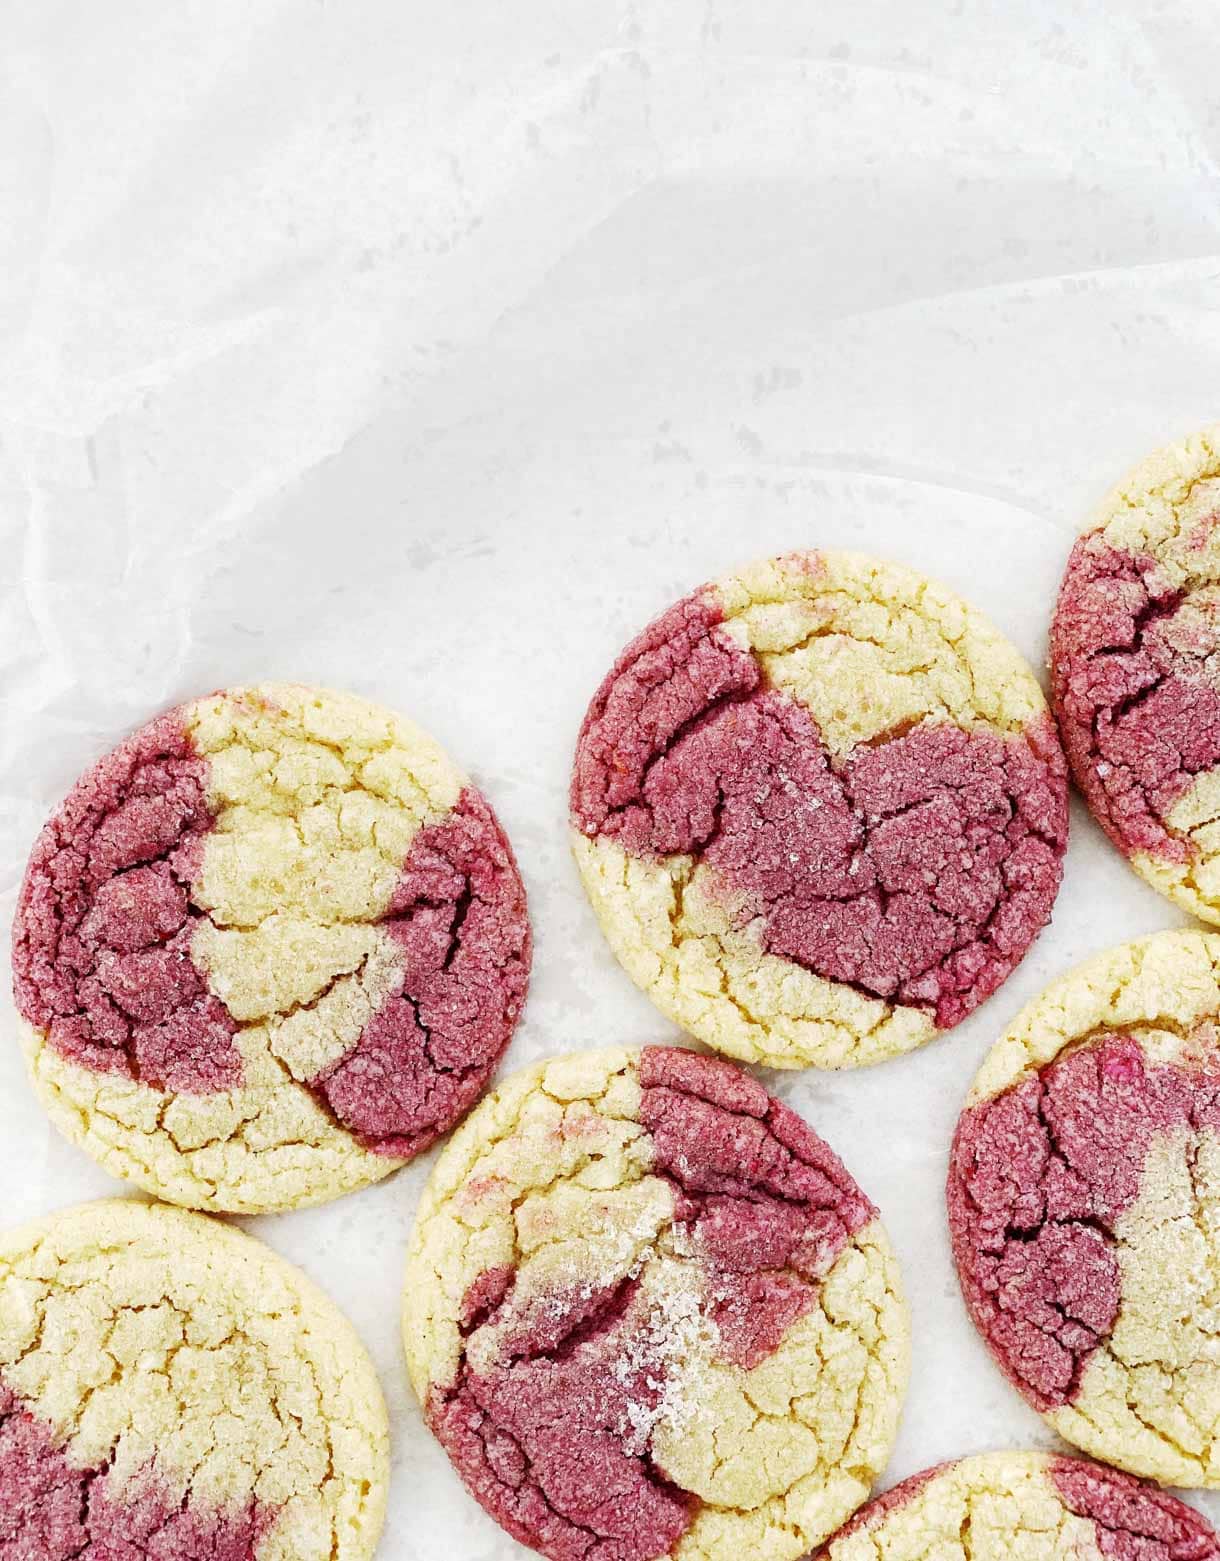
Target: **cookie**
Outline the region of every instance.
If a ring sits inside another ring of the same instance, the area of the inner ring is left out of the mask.
[[[515,1075],[470,1117],[445,1149],[422,1201],[405,1276],[404,1337],[411,1378],[430,1424],[471,1493],[513,1537],[556,1561],[597,1557],[599,1561],[739,1561],[744,1554],[784,1561],[803,1556],[863,1501],[890,1451],[908,1372],[908,1322],[896,1261],[876,1211],[834,1155],[799,1117],[733,1065],[686,1050],[652,1048],[569,1055]]]
[[[754,565],[677,603],[629,645],[598,690],[579,734],[570,796],[574,855],[603,930],[624,968],[670,1018],[707,1044],[738,1059],[779,1067],[860,1065],[905,1052],[957,1023],[1002,983],[1052,913],[1067,835],[1066,767],[1038,683],[1016,651],[967,604],[910,570],[855,554],[807,552]]]
[[[0,1236],[0,1558],[23,1561],[364,1561],[374,1553],[384,1517],[389,1471],[387,1414],[371,1363],[349,1324],[306,1277],[249,1236],[204,1216],[143,1202],[113,1200],[80,1206]]]
[[[976,1079],[956,1131],[947,1189],[954,1255],[964,1295],[975,1323],[1011,1381],[1063,1437],[1097,1458],[1169,1484],[1220,1487],[1220,1224],[1220,935],[1178,930],[1159,934],[1111,950],[1064,977],[1026,1008],[990,1053]]]
[[[1220,925],[1220,525],[1220,425],[1152,455],[1111,493],[1070,553],[1050,638],[1054,703],[1072,772],[1097,820],[1143,878],[1189,912]]]
[[[179,707],[144,726],[83,776],[37,838],[21,894],[14,929],[15,994],[32,1081],[56,1124],[111,1172],[174,1202],[209,1210],[264,1211],[317,1203],[373,1182],[433,1143],[474,1104],[505,1049],[524,1000],[531,950],[524,891],[509,845],[487,803],[429,738],[402,718],[349,694],[269,684],[222,692]]]
[[[1036,1561],[1220,1561],[1220,1541],[1199,1512],[1157,1488],[1082,1460],[1029,1452],[997,1452],[970,1457],[928,1470],[909,1479],[866,1507],[821,1553],[820,1561]]]

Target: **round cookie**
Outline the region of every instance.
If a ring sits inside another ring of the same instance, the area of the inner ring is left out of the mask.
[[[445,1148],[423,1199],[411,1245],[405,1284],[404,1339],[411,1378],[430,1425],[472,1494],[511,1535],[555,1561],[738,1561],[743,1554],[792,1561],[826,1538],[867,1496],[891,1449],[908,1374],[908,1321],[896,1260],[875,1210],[836,1158],[801,1119],[733,1065],[680,1049],[577,1053],[516,1074],[475,1111]]]
[[[1199,1512],[1157,1488],[1082,1460],[1029,1452],[996,1452],[945,1464],[912,1477],[863,1509],[828,1545],[816,1561],[1027,1561],[1220,1561],[1220,1541]]]
[[[579,869],[606,936],[624,968],[670,1018],[705,1043],[736,1058],[778,1067],[861,1065],[905,1052],[957,1023],[1001,984],[1052,912],[1067,835],[1067,770],[1039,685],[1015,649],[967,604],[910,570],[856,554],[807,552],[753,565],[678,602],[627,647],[596,694],[580,731],[571,786],[572,840]]]
[[[393,713],[345,693],[268,684],[214,694],[176,708],[139,730],[85,774],[47,824],[34,847],[13,926],[15,993],[33,1085],[58,1126],[112,1172],[178,1204],[251,1213],[318,1203],[379,1179],[436,1140],[475,1103],[508,1043],[526,992],[531,946],[524,891],[509,845],[487,803],[428,736]]]
[[[249,1236],[198,1214],[140,1202],[112,1200],[74,1208],[0,1236],[0,1556],[21,1561],[365,1561],[374,1553],[384,1518],[389,1472],[387,1417],[373,1366],[349,1324],[306,1277]]]
[[[1072,772],[1095,817],[1143,878],[1186,910],[1220,925],[1220,525],[1220,424],[1150,456],[1109,495],[1072,550],[1060,591],[1051,637],[1053,699]]]
[[[1167,1484],[1220,1487],[1220,1165],[1220,935],[1176,930],[1112,949],[1063,978],[1025,1009],[983,1062],[957,1127],[948,1182],[948,1209],[955,1260],[968,1308],[986,1342],[1012,1382],[1062,1436],[1096,1457]]]

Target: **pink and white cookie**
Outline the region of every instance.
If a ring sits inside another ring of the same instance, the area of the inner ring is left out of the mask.
[[[437,1140],[475,1103],[507,1046],[525,997],[531,949],[524,891],[508,842],[486,802],[430,738],[401,717],[349,694],[271,684],[219,692],[172,710],[144,726],[85,774],[51,818],[34,847],[17,909],[13,955],[16,998],[33,1085],[58,1126],[110,1171],[176,1203],[213,1210],[262,1211],[318,1203],[377,1180]]]
[[[1220,1540],[1198,1512],[1160,1489],[1082,1460],[1029,1452],[997,1452],[969,1457],[933,1468],[911,1478],[867,1506],[828,1545],[817,1561],[985,1561],[1220,1561]]]
[[[1176,930],[1110,950],[1057,982],[1023,1011],[989,1055],[976,1078],[957,1128],[948,1183],[948,1210],[956,1266],[971,1317],[1012,1383],[1062,1436],[1093,1456],[1167,1484],[1220,1487],[1220,1136],[1220,935]]]
[[[1220,425],[1151,455],[1111,492],[1072,550],[1061,587],[1051,638],[1054,703],[1072,772],[1095,817],[1143,879],[1206,922],[1220,922]]]
[[[1040,688],[1016,650],[969,605],[909,569],[855,554],[807,552],[760,563],[696,592],[667,611],[626,648],[599,689],[580,731],[571,786],[572,841],[580,872],[606,936],[624,968],[670,1018],[704,1042],[737,1058],[779,1067],[861,1065],[907,1051],[957,1023],[1003,982],[1052,913],[1067,836],[1067,770]]]
[[[388,1425],[380,1388],[367,1355],[344,1317],[302,1274],[253,1239],[217,1221],[161,1205],[115,1200],[70,1209],[0,1237],[0,1557],[5,1561],[369,1561],[384,1519],[389,1475]]]
[[[514,1075],[471,1116],[445,1148],[422,1201],[410,1249],[404,1296],[404,1340],[411,1378],[430,1425],[471,1493],[511,1536],[556,1561],[736,1561],[746,1555],[797,1561],[861,1504],[890,1453],[908,1375],[908,1320],[895,1258],[876,1211],[836,1157],[799,1117],[732,1064],[688,1051],[651,1048],[573,1054]]]

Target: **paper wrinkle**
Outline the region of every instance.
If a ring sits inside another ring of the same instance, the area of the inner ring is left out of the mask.
[[[6,10],[0,121],[0,909],[5,937],[29,844],[52,806],[86,765],[155,710],[214,687],[278,676],[346,686],[400,708],[433,732],[490,796],[522,860],[537,938],[535,983],[509,1066],[573,1047],[668,1039],[674,1034],[613,964],[574,875],[564,832],[567,766],[587,699],[628,637],[682,593],[756,555],[819,544],[884,552],[942,578],[993,617],[1037,666],[1044,661],[1051,603],[1073,533],[1105,490],[1148,450],[1217,417],[1220,226],[1214,93],[1220,14],[1185,0],[905,6],[894,0],[723,0],[418,7],[231,0],[190,8],[148,0],[18,0]],[[868,1074],[784,1076],[773,1084],[841,1152],[881,1207],[902,1259],[914,1309],[915,1376],[891,1478],[983,1446],[1044,1444],[1042,1426],[1000,1379],[966,1321],[951,1277],[940,1185],[952,1125],[977,1063],[1023,1000],[1092,951],[1184,919],[1138,882],[1079,808],[1055,922],[1001,992],[948,1039]],[[370,1343],[392,1406],[397,1464],[385,1561],[523,1556],[462,1494],[408,1398],[397,1339],[398,1263],[429,1159],[342,1205],[252,1225],[328,1287]],[[45,1126],[11,1037],[0,1049],[0,1183],[13,1221],[114,1186]]]

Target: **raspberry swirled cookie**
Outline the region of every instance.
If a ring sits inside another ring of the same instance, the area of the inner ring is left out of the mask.
[[[1024,1010],[983,1063],[956,1129],[948,1185],[948,1209],[955,1261],[971,1317],[1011,1381],[1061,1435],[1091,1455],[1162,1483],[1220,1488],[1220,1225],[1220,935],[1177,930],[1115,948],[1062,978]]]
[[[1210,1525],[1192,1508],[1158,1488],[1082,1460],[1037,1453],[999,1452],[965,1458],[915,1475],[863,1509],[826,1548],[816,1561],[1026,1561],[1220,1561],[1220,1543]]]
[[[205,1209],[251,1212],[317,1203],[377,1180],[446,1132],[477,1099],[506,1047],[524,999],[531,951],[524,891],[510,848],[487,803],[430,738],[402,718],[349,694],[269,684],[217,693],[172,710],[143,727],[84,775],[45,827],[33,850],[13,927],[15,992],[31,1080],[57,1125],[112,1172],[172,1201]]]
[[[371,1363],[347,1321],[302,1274],[253,1239],[208,1217],[158,1205],[114,1200],[72,1208],[0,1237],[0,1557],[29,1561],[367,1561],[376,1547],[385,1511],[389,1471],[387,1414]]]
[[[744,1554],[793,1561],[826,1538],[866,1497],[891,1448],[908,1371],[908,1323],[896,1261],[876,1212],[837,1159],[800,1118],[731,1064],[681,1049],[579,1053],[516,1074],[477,1109],[445,1148],[419,1210],[405,1282],[404,1339],[411,1377],[430,1425],[472,1494],[511,1535],[555,1561],[735,1561]]]
[[[1151,455],[1114,489],[1074,546],[1063,579],[1051,636],[1053,698],[1072,772],[1096,818],[1143,879],[1206,922],[1220,922],[1220,425]]]
[[[968,605],[910,570],[857,554],[809,552],[756,564],[675,604],[627,647],[598,691],[580,729],[571,788],[572,839],[579,869],[605,934],[625,969],[669,1017],[705,1043],[736,1058],[780,1067],[860,1065],[908,1051],[958,1022],[1002,983],[1051,914],[1068,832],[1066,766],[1038,683],[1015,649]]]

